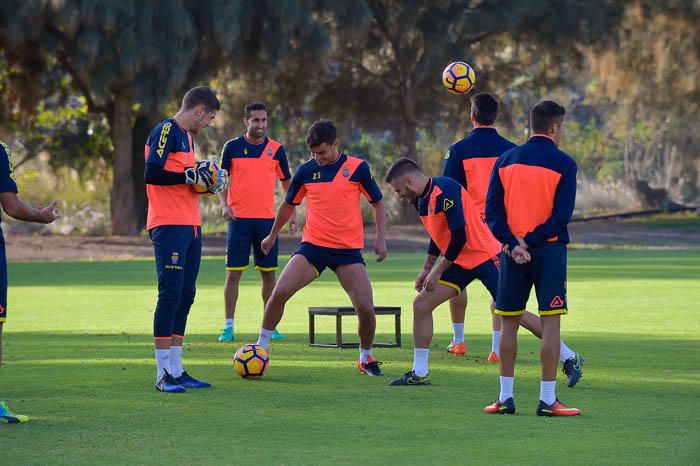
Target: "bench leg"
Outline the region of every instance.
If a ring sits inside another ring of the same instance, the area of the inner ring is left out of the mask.
[[[395,314],[395,324],[396,342],[398,347],[401,347],[401,331],[400,314]]]
[[[309,314],[309,343],[314,345],[315,341],[315,320],[314,322],[315,315],[313,314]]]
[[[338,313],[336,316],[336,344],[339,348],[342,347],[342,319],[341,321],[342,316]]]

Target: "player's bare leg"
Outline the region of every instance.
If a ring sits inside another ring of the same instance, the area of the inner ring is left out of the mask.
[[[295,254],[286,265],[269,298],[266,304],[260,334],[257,343],[267,349],[274,330],[279,323],[283,315],[286,302],[298,291],[316,279],[316,271],[304,256],[299,254]]]
[[[452,324],[453,328],[453,338],[447,348],[447,352],[457,355],[462,355],[466,354],[466,344],[464,336],[464,327],[466,314],[466,310],[468,301],[466,289],[459,294],[453,297],[449,300],[449,304]]]
[[[456,290],[452,287],[437,283],[431,291],[423,289],[413,301],[413,314],[414,360],[412,369],[399,378],[391,381],[390,385],[396,386],[413,385],[425,385],[430,384],[430,377],[428,369],[429,349],[433,335],[433,312],[435,308],[444,302],[456,296]]]
[[[225,321],[226,325],[218,339],[221,342],[230,341],[234,341],[234,319],[239,291],[239,285],[243,270],[227,270],[224,287]]]
[[[500,373],[501,377],[514,377],[514,369],[517,353],[517,334],[520,324],[521,316],[501,316],[501,336],[499,345],[500,355]]]
[[[276,284],[276,270],[266,271],[260,270],[262,286],[261,291],[261,295],[263,303],[263,308],[265,307],[273,291]],[[273,335],[273,339],[281,339],[286,337],[278,332],[275,328]]]

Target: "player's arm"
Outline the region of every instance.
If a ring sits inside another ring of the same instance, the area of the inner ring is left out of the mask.
[[[228,203],[228,197],[230,185],[226,185],[217,193],[222,211],[222,217],[227,220],[235,220],[235,214]],[[232,158],[230,151],[230,141],[225,143],[222,149],[221,161],[220,165],[222,169],[226,170],[229,175],[231,174]]]
[[[261,243],[261,248],[266,255],[272,248],[277,237],[282,228],[289,220],[292,215],[295,211],[296,206],[300,204],[305,196],[306,190],[304,183],[304,178],[305,174],[303,164],[295,173],[287,190],[284,200],[278,209],[274,223],[269,234]]]
[[[445,162],[443,167],[442,176],[452,178],[466,188],[466,178],[463,166],[462,166],[460,158],[455,154],[454,146],[450,146],[446,156]]]
[[[387,216],[382,194],[374,178],[371,173],[369,165],[365,162],[362,162],[357,169],[349,181],[354,181],[359,182],[362,193],[372,205],[374,219],[377,231],[374,247],[377,262],[383,261],[387,255],[386,234],[386,226]]]
[[[487,223],[495,238],[508,247],[508,250],[512,250],[520,244],[508,226],[504,202],[504,188],[501,181],[499,171],[501,163],[501,158],[494,164],[487,193],[485,204],[485,213]]]
[[[574,162],[562,174],[556,189],[551,217],[538,226],[531,232],[525,235],[524,241],[528,247],[532,247],[540,245],[544,243],[550,238],[555,236],[564,229],[570,220],[575,206],[576,186],[576,178],[577,168]]]
[[[419,292],[423,289],[424,285],[424,281],[431,271],[440,254],[441,254],[440,250],[436,243],[431,239],[428,248],[427,255],[421,270],[418,275],[415,282],[415,289]]]
[[[296,208],[295,208],[290,218],[289,223],[289,230],[291,234],[296,234],[298,230],[298,226]],[[286,194],[288,192],[291,186],[291,179],[284,179],[280,181]]]
[[[54,199],[49,205],[38,208],[34,208],[23,201],[13,192],[2,192],[0,195],[0,202],[5,213],[11,217],[23,221],[48,224],[60,217],[60,211],[56,206],[58,201]]]

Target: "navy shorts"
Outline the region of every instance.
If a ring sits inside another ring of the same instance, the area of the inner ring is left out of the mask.
[[[487,289],[494,300],[496,299],[498,284],[500,263],[502,259],[500,254],[480,264],[476,267],[472,269],[465,269],[454,263],[442,274],[438,283],[454,288],[459,295],[473,280],[479,279]]]
[[[358,263],[365,264],[360,249],[340,249],[317,246],[307,242],[302,242],[293,253],[293,255],[298,254],[304,256],[312,266],[316,273],[316,277],[320,276],[324,269],[327,267],[334,271],[339,266]]]
[[[566,297],[566,282],[567,252],[565,243],[552,242],[528,250],[531,256],[531,262],[519,265],[509,256],[503,263],[499,279],[498,292],[496,303],[496,314],[511,316],[523,315],[525,309],[533,284],[537,295],[539,315],[555,315],[568,313]]]
[[[6,256],[4,236],[0,228],[0,323],[5,322],[7,315],[7,290],[8,286],[7,271]]]
[[[278,240],[274,245],[269,254],[265,255],[261,249],[261,242],[270,232],[274,223],[274,219],[239,218],[228,222],[226,261],[226,269],[236,271],[244,270],[248,268],[251,245],[253,249],[255,268],[262,271],[273,271],[278,269]]]

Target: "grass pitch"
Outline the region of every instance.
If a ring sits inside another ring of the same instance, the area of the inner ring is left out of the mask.
[[[583,409],[583,415],[568,420],[535,417],[539,386],[538,340],[522,331],[515,386],[516,417],[488,416],[481,411],[498,393],[498,367],[484,363],[491,346],[487,294],[478,282],[470,286],[466,331],[469,355],[459,359],[444,352],[452,333],[446,305],[438,309],[430,363],[432,387],[387,387],[388,380],[412,368],[411,312],[412,284],[423,257],[416,254],[392,254],[384,264],[368,262],[376,304],[403,306],[404,348],[374,350],[388,377],[370,379],[355,370],[356,350],[309,348],[307,306],[350,303],[330,271],[291,300],[279,329],[289,338],[271,346],[271,367],[262,381],[238,379],[231,366],[233,352],[240,344],[255,341],[261,317],[258,276],[252,269],[243,275],[234,345],[215,342],[223,321],[223,261],[219,257],[203,260],[197,299],[190,315],[184,358],[187,371],[214,384],[211,389],[170,396],[153,390],[155,368],[151,338],[152,316],[156,295],[153,261],[46,263],[10,264],[9,320],[5,327],[5,364],[0,373],[0,397],[15,411],[32,417],[28,425],[0,425],[0,464],[340,464],[584,464],[589,463],[698,464],[700,423],[694,405],[700,394],[699,345],[700,251],[574,251],[570,253],[569,282],[570,315],[562,318],[563,336],[568,345],[585,356],[584,377],[575,389],[566,388],[560,375],[557,394],[565,403]],[[393,318],[378,317],[378,339],[388,340],[393,330]],[[332,340],[333,319],[318,317],[316,326],[322,337]],[[354,338],[355,321],[345,319],[346,339]]]

